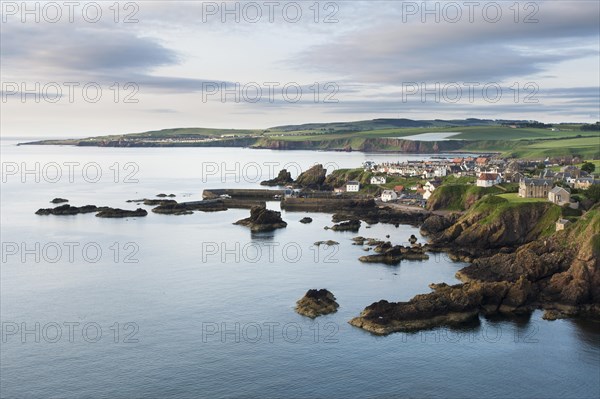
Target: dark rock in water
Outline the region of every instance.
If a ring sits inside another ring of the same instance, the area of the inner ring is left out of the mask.
[[[55,198],[51,201],[50,201],[51,203],[56,204],[68,202],[68,200],[67,199],[59,198]]]
[[[156,197],[163,198],[167,197],[171,197],[172,198],[177,196],[174,194],[168,194],[168,195],[164,193],[159,193],[161,194],[157,194]]]
[[[304,297],[297,301],[296,312],[300,314],[311,318],[315,318],[319,316],[336,312],[339,306],[333,294],[326,289],[310,289],[305,295]]]
[[[100,208],[94,205],[87,205],[79,207],[68,205],[70,204],[66,204],[53,208],[42,208],[35,212],[38,215],[74,215],[82,213],[90,213],[99,211],[107,208]]]
[[[326,178],[326,174],[327,170],[321,164],[317,164],[300,174],[296,180],[295,185],[302,188],[320,189],[323,185]]]
[[[35,214],[42,215],[72,215],[99,212],[95,215],[99,217],[113,218],[143,216],[147,216],[147,211],[140,208],[134,211],[108,207],[98,207],[94,205],[89,205],[78,207],[66,204],[53,208],[39,209]]]
[[[385,223],[392,224],[401,224],[420,225],[429,215],[428,211],[419,212],[421,211],[407,212],[391,208],[386,206],[382,207],[378,207],[374,204],[371,206],[366,205],[349,209],[338,210],[340,208],[334,209],[335,213],[332,218],[334,222],[351,219],[359,219],[364,221],[369,224]]]
[[[286,170],[287,169],[282,169],[276,178],[269,180],[263,181],[259,184],[266,186],[284,186],[294,182],[291,176],[291,173]]]
[[[315,246],[326,245],[328,246],[339,245],[339,242],[332,240],[328,240],[326,241],[318,241],[314,243]]]
[[[125,210],[117,208],[105,208],[96,214],[96,217],[107,218],[113,218],[136,217],[140,217],[147,216],[148,212],[141,208],[134,210]]]
[[[142,198],[144,199],[127,200],[126,202],[130,203],[132,202],[139,203],[137,204],[142,203],[145,205],[154,206],[161,205],[176,204],[177,202],[178,201],[167,199],[152,199]]]
[[[361,224],[361,220],[354,219],[348,221],[333,225],[332,227],[328,228],[329,229],[336,231],[345,231],[358,232],[360,228]]]
[[[264,207],[254,206],[250,212],[250,217],[235,222],[234,224],[250,227],[251,231],[256,232],[272,231],[279,228],[283,228],[287,226],[287,223],[281,219],[281,213],[276,211],[269,210]]]
[[[312,222],[313,220],[313,219],[309,217],[305,217],[300,220],[300,223],[307,224]]]
[[[159,214],[180,215],[188,215],[193,213],[193,211],[202,211],[207,212],[224,211],[228,209],[223,200],[219,199],[214,200],[193,201],[178,203],[173,200],[163,200],[163,202],[167,202],[152,209],[152,212]]]
[[[431,293],[418,295],[407,302],[391,303],[384,300],[374,303],[366,308],[360,316],[351,320],[350,324],[367,330],[373,333],[382,335],[397,331],[412,331],[433,328],[443,325],[456,326],[477,318],[480,308],[497,309],[503,301],[509,290],[509,283],[474,283],[460,284],[452,286],[443,283],[429,285],[435,291]]]
[[[400,245],[392,246],[390,242],[386,242],[374,248],[374,252],[378,252],[376,254],[359,257],[359,261],[366,263],[381,263],[391,265],[397,265],[403,260],[426,260],[430,258],[425,252],[425,247],[405,247]]]
[[[416,244],[418,240],[416,236],[414,234],[410,236],[409,241],[412,244]]]
[[[154,206],[159,205],[164,205],[177,204],[177,201],[173,200],[157,199],[145,199],[143,202],[144,205]]]

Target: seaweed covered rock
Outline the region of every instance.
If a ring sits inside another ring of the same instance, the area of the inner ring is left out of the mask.
[[[339,306],[334,295],[326,289],[309,289],[304,297],[297,301],[295,311],[300,314],[311,318],[315,318],[321,315],[324,315],[336,312]]]

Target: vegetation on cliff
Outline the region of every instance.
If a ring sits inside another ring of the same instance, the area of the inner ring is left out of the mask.
[[[432,211],[442,209],[457,211],[462,211],[467,209],[484,196],[488,194],[495,194],[505,192],[497,187],[479,187],[474,185],[458,184],[444,184],[435,190],[427,202],[427,209]]]

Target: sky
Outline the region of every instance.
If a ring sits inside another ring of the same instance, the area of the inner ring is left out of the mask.
[[[287,124],[362,120],[378,118],[449,119],[477,118],[538,120],[544,122],[594,122],[600,120],[600,2],[596,1],[312,1],[206,1],[40,2],[2,1],[0,43],[0,134],[4,137],[82,137],[179,127],[264,128]]]

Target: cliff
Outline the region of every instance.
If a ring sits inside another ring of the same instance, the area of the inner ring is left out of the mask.
[[[470,265],[460,270],[456,276],[465,283],[452,286],[445,284],[431,284],[433,292],[416,296],[407,302],[392,303],[382,300],[369,306],[349,323],[377,334],[387,334],[397,331],[411,331],[436,327],[440,325],[460,325],[482,314],[529,312],[537,307],[545,310],[544,318],[551,320],[558,318],[584,315],[596,318],[600,316],[600,267],[598,263],[600,256],[600,205],[597,205],[566,229],[555,233],[549,233],[550,223],[556,220],[557,207],[548,203],[503,203],[499,197],[486,197],[477,203],[468,213],[446,228],[438,218],[430,224],[442,228],[442,239],[453,238],[455,243],[461,242],[484,248],[525,243],[512,252],[481,256]],[[473,241],[480,233],[480,242]]]
[[[483,250],[497,250],[503,248],[509,249],[532,241],[540,237],[550,235],[554,230],[554,225],[561,213],[561,209],[557,206],[548,202],[513,202],[497,196],[487,196],[480,200],[452,224],[440,222],[437,226],[444,227],[441,231],[426,231],[435,227],[426,222],[423,232],[432,235],[432,240],[434,245],[451,249],[458,249],[476,255],[484,254]],[[447,218],[456,218],[456,216],[450,216]]]

